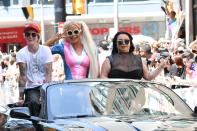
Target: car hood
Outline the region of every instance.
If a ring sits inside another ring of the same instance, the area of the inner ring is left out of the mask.
[[[187,116],[164,116],[159,115],[161,116],[138,115],[134,115],[132,116],[116,116],[115,118],[119,120],[120,121],[124,121],[124,122],[132,124],[136,129],[143,130],[174,130],[178,131],[187,130],[196,130],[197,128],[197,117]]]
[[[86,130],[101,131],[106,131],[104,130],[113,131],[117,131],[124,130],[122,131],[142,130],[196,130],[197,128],[197,118],[193,117],[173,116],[145,116],[135,115],[133,116],[117,116],[97,117],[78,118],[66,119],[58,119],[53,122],[55,123],[40,123],[46,128],[50,128],[59,130],[63,130],[80,129]]]
[[[63,119],[58,119],[53,122],[55,123],[39,123],[41,124],[46,128],[50,128],[60,130],[62,131],[63,130],[65,131],[73,129],[73,130],[77,130],[94,131],[118,131],[122,130],[127,131],[134,131],[135,129],[131,124],[123,122],[117,121],[116,120],[116,119],[108,117],[87,117],[85,118],[81,118]]]

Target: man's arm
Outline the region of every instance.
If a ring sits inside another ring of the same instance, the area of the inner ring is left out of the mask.
[[[45,78],[45,83],[50,82],[51,82],[52,78],[52,62],[48,62],[50,63],[46,63],[45,66],[45,73],[46,71]]]
[[[26,80],[26,75],[27,67],[25,63],[18,63],[19,69],[19,87],[20,95],[20,99],[23,99],[24,97],[24,91],[26,84],[27,78]]]
[[[53,46],[55,42],[59,40],[59,38],[55,36],[56,37],[53,37],[46,41],[44,45],[49,46]]]
[[[170,1],[166,1],[165,4],[165,12],[168,17],[170,14],[170,12],[168,8],[169,2]]]

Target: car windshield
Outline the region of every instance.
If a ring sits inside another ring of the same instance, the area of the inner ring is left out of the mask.
[[[48,112],[55,118],[67,118],[75,116],[81,116],[92,115],[92,107],[89,99],[89,95],[90,89],[88,86],[78,85],[56,85],[55,87],[53,86],[49,87],[47,91],[48,93],[47,92]]]
[[[52,118],[65,118],[82,117],[100,115],[127,115],[127,114],[131,115],[135,114],[156,115],[188,115],[192,113],[192,111],[173,91],[166,87],[158,84],[147,82],[133,82],[135,81],[127,82],[109,82],[90,82],[82,83],[84,82],[74,83],[66,83],[58,85],[49,86],[47,90],[47,108],[48,112],[52,115]]]
[[[139,82],[132,82],[130,83],[125,83],[117,84],[111,89],[100,85],[93,89],[91,93],[92,102],[100,111],[104,112],[104,114],[110,115],[117,114],[115,115],[124,114],[137,114],[158,115],[187,115],[191,114],[191,110],[176,94],[166,87],[163,86],[158,84]]]

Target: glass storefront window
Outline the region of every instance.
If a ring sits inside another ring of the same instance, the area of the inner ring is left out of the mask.
[[[13,0],[12,6],[13,5],[18,5],[19,4],[19,0]]]
[[[30,0],[30,4],[37,4],[37,0]]]
[[[113,2],[113,0],[89,0],[88,3],[90,2],[97,3],[106,3]],[[117,0],[120,2],[130,2],[143,1],[151,1],[149,0]]]
[[[119,0],[119,2],[128,2],[141,1],[148,1],[146,0]]]
[[[50,5],[54,4],[54,0],[44,0],[44,4],[46,5]],[[72,3],[72,0],[65,0],[66,4],[68,4]]]
[[[0,6],[10,6],[10,0],[0,0]]]
[[[196,39],[197,37],[197,0],[193,0],[193,16],[194,30],[194,39]]]
[[[193,0],[193,4],[197,4],[197,0]]]
[[[197,36],[197,7],[194,11],[194,38],[196,38]]]
[[[113,2],[113,0],[95,0],[96,3],[102,3]]]

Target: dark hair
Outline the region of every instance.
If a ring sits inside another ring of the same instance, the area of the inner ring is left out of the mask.
[[[175,62],[177,66],[183,66],[184,65],[182,57],[178,55],[179,56],[174,56],[174,62]]]
[[[145,52],[149,54],[152,54],[151,50],[151,46],[147,43],[142,43],[140,46],[141,49]]]
[[[135,48],[132,41],[134,39],[132,37],[129,33],[121,31],[119,32],[117,32],[114,37],[113,40],[113,45],[112,54],[114,54],[118,53],[117,43],[117,39],[119,35],[124,34],[128,36],[130,41],[130,47],[129,52],[133,52]]]
[[[104,50],[108,50],[109,43],[106,43],[108,42],[104,40],[100,42],[97,46],[102,48]]]
[[[171,14],[175,17],[176,16],[176,12],[175,11],[171,11],[170,14]]]

